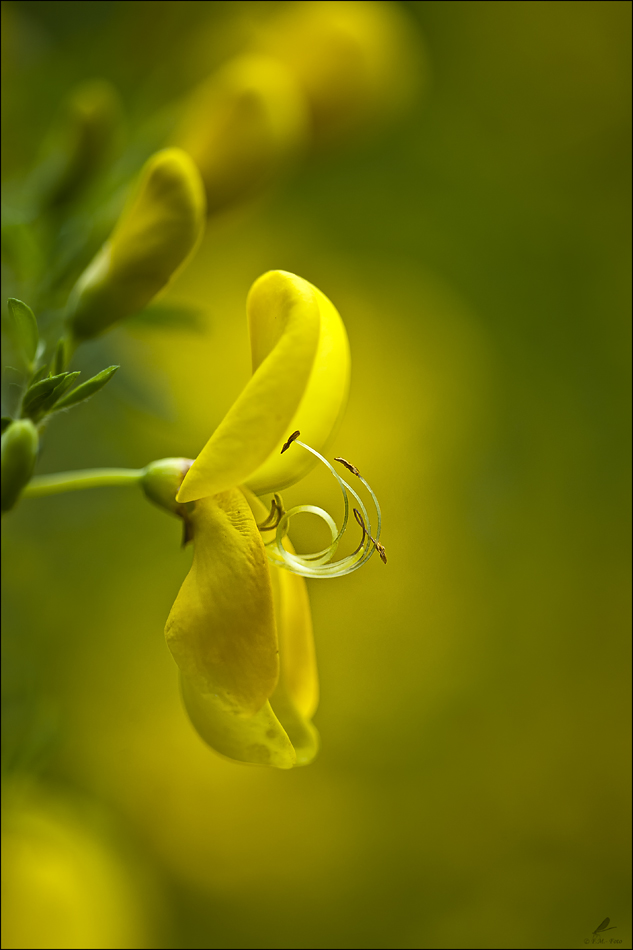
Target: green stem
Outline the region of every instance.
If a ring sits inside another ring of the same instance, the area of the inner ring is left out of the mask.
[[[75,472],[66,472],[34,477],[24,489],[21,497],[38,497],[60,493],[87,489],[96,487],[138,483],[144,474],[145,469],[93,469]]]

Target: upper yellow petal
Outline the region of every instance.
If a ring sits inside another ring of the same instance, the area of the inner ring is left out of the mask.
[[[213,696],[235,714],[249,716],[260,710],[275,688],[279,673],[278,647],[268,564],[261,537],[243,493],[235,488],[197,502],[191,517],[194,539],[194,561],[169,615],[165,632],[168,645],[182,673],[198,692]]]
[[[179,502],[190,501],[213,494],[243,482],[267,459],[278,443],[280,449],[309,379],[319,342],[320,318],[315,289],[300,278],[278,270],[263,275],[254,285],[248,298],[249,321],[256,369],[251,379],[203,449],[186,476],[177,497]]]
[[[318,463],[315,457],[304,450],[294,448],[280,455],[282,444],[295,429],[301,431],[301,440],[322,452],[336,432],[345,408],[349,389],[350,371],[350,357],[348,339],[342,319],[329,299],[318,288],[313,288],[319,309],[320,325],[319,343],[309,380],[300,403],[292,419],[288,422],[285,433],[268,458],[257,470],[246,479],[246,485],[259,495],[282,489],[300,480]]]
[[[315,463],[314,457],[305,452],[293,451],[280,455],[282,445],[293,429],[300,429],[303,437],[317,448],[323,448],[339,421],[347,398],[350,364],[347,337],[340,317],[330,301],[306,280],[282,271],[271,271],[259,278],[252,287],[247,303],[253,360],[253,376],[188,472],[178,496],[180,502],[191,501],[235,484],[246,483],[256,492],[262,493],[287,486],[302,477]]]

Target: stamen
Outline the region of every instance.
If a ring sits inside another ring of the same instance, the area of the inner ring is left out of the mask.
[[[322,509],[311,505],[296,506],[284,513],[280,497],[276,495],[269,515],[259,527],[261,531],[276,528],[275,538],[265,544],[270,562],[277,566],[306,577],[332,577],[344,575],[358,569],[377,551],[385,564],[386,560],[385,548],[379,542],[381,527],[381,512],[377,499],[371,488],[355,466],[340,457],[336,459],[361,481],[369,493],[376,509],[377,523],[376,538],[372,536],[371,523],[364,504],[357,492],[340,476],[326,459],[308,445],[297,440],[300,433],[299,429],[292,434],[284,445],[282,452],[286,451],[293,442],[316,457],[328,468],[339,484],[343,496],[344,512],[340,531],[330,515]],[[301,513],[314,514],[324,520],[330,530],[331,542],[329,546],[320,551],[305,555],[293,554],[285,549],[282,543],[292,517]],[[336,561],[331,560],[347,527],[349,515],[349,494],[358,502],[359,508],[353,508],[354,517],[363,532],[360,544],[351,554]]]
[[[290,436],[282,448],[280,454],[284,454],[290,446],[292,442],[296,440],[300,434],[300,430],[295,430]]]
[[[275,529],[278,525],[284,513],[283,503],[279,494],[274,494],[271,504],[271,511],[265,520],[261,523],[257,523],[257,528],[261,531],[265,531]]]
[[[337,461],[343,464],[349,471],[355,475],[360,476],[359,470],[351,463],[341,457],[335,457],[334,461]]]
[[[366,528],[360,512],[355,508],[353,509],[356,521],[361,527],[363,531],[363,536],[361,542],[361,547],[366,534],[368,536],[378,552],[380,557],[385,565],[387,562],[385,547],[372,537]]]

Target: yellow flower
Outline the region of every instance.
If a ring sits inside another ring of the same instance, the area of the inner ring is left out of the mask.
[[[254,374],[186,475],[176,499],[180,503],[194,503],[188,516],[194,540],[194,561],[165,625],[167,642],[181,672],[185,705],[198,732],[214,750],[242,762],[287,768],[308,763],[316,753],[319,740],[310,719],[317,705],[318,687],[309,606],[303,573],[312,577],[316,570],[307,560],[305,570],[293,560],[292,548],[281,546],[284,527],[293,511],[282,515],[276,495],[277,519],[271,519],[266,506],[257,497],[293,484],[310,470],[339,422],[347,396],[349,377],[349,350],[344,326],[332,303],[306,280],[282,271],[272,271],[257,279],[247,301]],[[280,452],[288,435],[298,429],[315,450],[295,445],[292,451]],[[278,534],[265,545],[266,522],[271,521]]]
[[[208,214],[212,214],[242,200],[250,198],[270,182],[278,172],[299,154],[307,142],[309,121],[307,104],[295,77],[285,65],[272,57],[251,54],[235,57],[194,91],[173,138],[174,142],[192,156],[200,171],[207,195]]]
[[[67,322],[75,340],[92,338],[107,329],[114,323],[143,309],[153,297],[167,286],[196,249],[204,231],[205,211],[205,194],[200,175],[192,159],[183,150],[172,148],[159,151],[147,161],[141,173],[140,180],[110,237],[80,277],[72,291],[68,303]]]

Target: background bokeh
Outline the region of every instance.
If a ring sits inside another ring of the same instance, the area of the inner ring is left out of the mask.
[[[196,454],[250,374],[244,302],[252,280],[271,267],[297,272],[328,294],[343,316],[351,341],[353,376],[349,409],[331,452],[355,461],[382,501],[387,557],[344,579],[310,583],[322,692],[317,718],[323,749],[313,765],[289,773],[241,766],[214,755],[194,733],[180,704],[176,669],[162,638],[163,623],[190,563],[176,524],[127,487],[25,501],[4,520],[4,639],[10,731],[41,752],[24,822],[36,841],[63,835],[82,856],[64,878],[64,899],[90,916],[92,947],[581,947],[606,915],[617,928],[604,936],[631,946],[629,775],[630,368],[629,355],[630,4],[623,2],[452,2],[397,3],[419,59],[419,95],[390,125],[303,160],[264,197],[212,222],[199,254],[169,293],[202,316],[183,326],[130,324],[77,354],[79,369],[122,363],[116,380],[94,400],[50,424],[38,472],[106,465],[139,467],[155,457]],[[105,76],[120,91],[127,130],[161,127],[157,116],[237,48],[251,3],[73,2],[5,4],[4,163],[9,179],[33,162],[62,99],[79,80]],[[29,916],[27,894],[48,893],[36,846],[5,897],[14,914]],[[337,504],[328,481],[315,473],[283,496],[289,501]],[[42,937],[36,923],[32,946],[82,946],[70,937]]]

